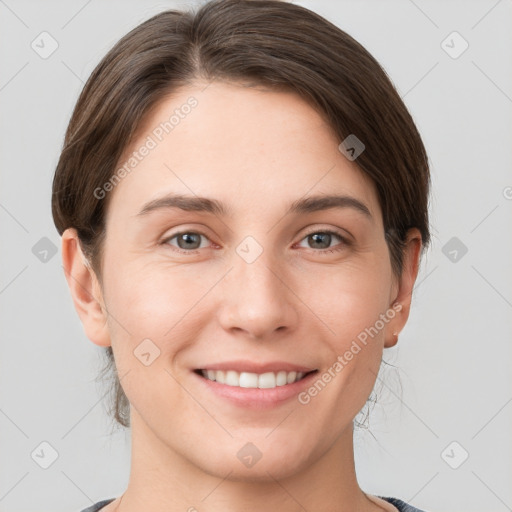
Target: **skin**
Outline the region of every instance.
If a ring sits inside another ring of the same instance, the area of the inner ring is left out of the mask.
[[[83,263],[75,231],[69,228],[62,236],[63,262],[72,297],[88,338],[100,347],[112,346],[123,388],[131,404],[132,446],[131,473],[126,493],[102,510],[203,511],[319,510],[340,512],[396,510],[391,504],[365,494],[358,485],[354,468],[353,421],[373,389],[384,348],[394,346],[408,318],[412,291],[420,263],[421,235],[417,229],[409,230],[401,279],[393,276],[375,185],[338,150],[339,141],[322,117],[296,94],[215,82],[208,85],[198,84],[176,91],[153,110],[126,154],[141,146],[153,129],[193,94],[199,104],[113,189],[107,217],[102,287],[93,271]],[[280,360],[326,371],[360,334],[398,301],[402,308],[316,397],[304,406],[294,398],[265,411],[242,408],[206,391],[192,370],[211,362],[245,359],[262,362]],[[146,202],[169,192],[209,197],[223,201],[233,212],[233,217],[169,209],[136,216]],[[300,198],[324,193],[352,195],[369,207],[371,219],[351,208],[287,215],[288,204]],[[246,236],[252,236],[264,251],[249,265],[235,250]],[[147,337],[159,348],[161,354],[147,367],[132,352]],[[263,457],[249,469],[236,456],[247,442],[253,442]],[[200,249],[189,249],[170,236],[182,231],[202,234]],[[308,235],[333,228],[352,241],[347,245],[334,235],[319,248]]]

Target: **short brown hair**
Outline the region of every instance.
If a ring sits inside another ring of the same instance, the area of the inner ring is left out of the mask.
[[[384,70],[365,48],[345,32],[317,14],[301,6],[276,0],[212,0],[195,11],[165,11],[140,24],[117,42],[92,72],[78,100],[71,118],[53,181],[52,213],[59,235],[71,226],[76,229],[83,250],[101,282],[101,259],[109,197],[99,200],[93,192],[112,177],[121,156],[135,136],[145,115],[167,95],[181,86],[192,85],[196,80],[241,82],[297,92],[324,117],[341,141],[353,134],[364,143],[365,149],[356,160],[358,167],[376,185],[393,272],[397,276],[401,276],[404,242],[408,228],[417,227],[422,235],[423,250],[429,245],[428,202],[430,175],[427,154],[413,119]],[[108,369],[114,369],[114,417],[122,426],[129,426],[129,404],[116,375],[112,348],[106,348]]]

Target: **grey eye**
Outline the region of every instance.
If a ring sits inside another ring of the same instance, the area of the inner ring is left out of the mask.
[[[181,232],[183,233],[178,233],[169,238],[164,242],[170,245],[176,246],[181,249],[186,250],[195,250],[201,248],[201,237],[207,239],[206,236],[199,233],[193,232]],[[177,240],[177,245],[170,242],[175,239]]]

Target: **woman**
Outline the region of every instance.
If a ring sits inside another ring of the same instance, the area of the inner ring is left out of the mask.
[[[119,41],[92,73],[75,107],[53,183],[52,212],[62,240],[63,263],[72,298],[89,340],[105,349],[116,376],[115,419],[132,430],[132,462],[128,487],[122,496],[98,502],[86,512],[279,510],[358,511],[418,511],[398,498],[367,495],[358,485],[354,467],[353,424],[374,386],[384,349],[395,345],[407,319],[421,255],[429,242],[428,210],[429,170],[426,152],[413,120],[382,68],[357,41],[318,15],[294,4],[270,0],[222,0],[206,3],[196,12],[166,11],[141,24]]]

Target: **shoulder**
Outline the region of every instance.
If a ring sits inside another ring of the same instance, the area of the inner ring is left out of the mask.
[[[114,498],[110,499],[104,500],[98,502],[87,508],[82,510],[81,512],[96,512],[107,505],[116,499]]]
[[[392,497],[388,497],[378,496],[380,498],[390,503],[395,506],[398,510],[400,512],[426,512],[415,507],[397,498]]]

